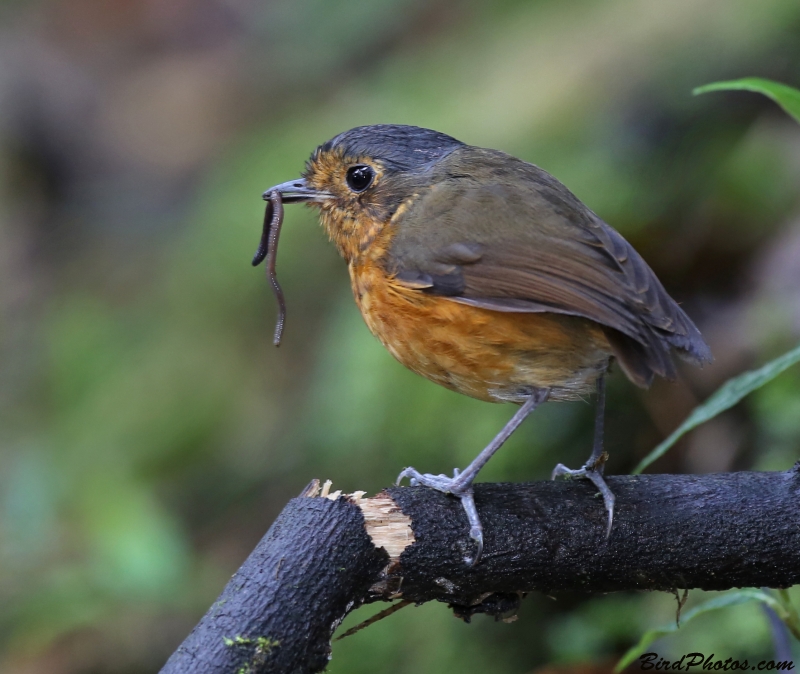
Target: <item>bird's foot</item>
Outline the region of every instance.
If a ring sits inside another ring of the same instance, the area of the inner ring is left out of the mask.
[[[610,536],[613,520],[615,497],[602,476],[604,465],[608,458],[607,452],[602,452],[597,458],[588,462],[581,469],[570,469],[562,464],[558,464],[554,469],[551,476],[553,480],[562,476],[569,478],[585,478],[591,480],[603,497],[606,510],[608,514],[608,522],[606,534],[606,539]]]
[[[399,475],[395,484],[399,485],[403,478],[408,478],[412,486],[423,486],[432,488],[444,493],[458,497],[467,516],[470,527],[470,538],[476,543],[476,550],[474,556],[465,558],[465,562],[470,566],[474,566],[481,557],[483,549],[483,530],[474,501],[474,495],[471,481],[459,480],[460,471],[456,467],[452,478],[442,474],[437,475],[420,473],[412,467],[407,467]]]

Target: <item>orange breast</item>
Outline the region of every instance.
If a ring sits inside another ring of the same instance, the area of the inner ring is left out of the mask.
[[[421,375],[452,390],[486,401],[522,401],[531,387],[549,388],[554,399],[574,399],[593,391],[597,376],[607,365],[611,350],[600,326],[586,319],[547,313],[517,313],[497,312],[466,305],[402,286],[386,275],[380,266],[371,260],[363,260],[349,265],[353,290],[357,303],[370,330],[402,364]]]

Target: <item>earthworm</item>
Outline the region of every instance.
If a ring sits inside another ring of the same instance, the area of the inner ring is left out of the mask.
[[[276,269],[277,246],[284,215],[284,211],[281,192],[274,190],[268,196],[261,239],[258,248],[252,261],[252,266],[258,266],[262,261],[267,260],[266,270],[268,279],[273,289],[278,305],[278,315],[274,335],[273,342],[276,347],[280,345],[286,317],[286,306],[284,294],[277,278]]]

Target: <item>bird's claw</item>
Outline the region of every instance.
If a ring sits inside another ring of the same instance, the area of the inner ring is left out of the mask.
[[[476,544],[476,551],[473,557],[465,557],[464,561],[470,566],[474,566],[482,556],[483,548],[483,530],[474,501],[474,493],[471,483],[463,484],[458,480],[461,471],[456,468],[452,478],[442,474],[437,475],[420,473],[412,467],[406,467],[399,475],[396,482],[397,486],[404,478],[408,478],[411,486],[423,486],[435,489],[443,493],[453,495],[460,499],[470,526],[470,537]]]
[[[460,496],[460,491],[457,486],[453,485],[455,478],[451,478],[443,474],[436,475],[430,474],[422,474],[412,467],[407,467],[399,474],[395,484],[399,486],[401,482],[404,478],[408,478],[411,486],[423,486],[430,487],[442,492]]]
[[[605,462],[609,456],[604,451],[596,460],[588,462],[581,468],[576,470],[568,468],[562,464],[557,464],[552,473],[551,479],[555,480],[558,477],[563,476],[569,478],[585,478],[590,480],[596,486],[604,501],[605,508],[608,514],[608,522],[606,532],[606,539],[610,536],[612,527],[615,503],[615,497],[602,476],[602,472]]]
[[[461,502],[467,516],[470,526],[470,538],[475,542],[476,546],[475,554],[471,557],[465,557],[464,561],[468,566],[473,567],[480,559],[482,555],[484,546],[483,539],[483,530],[474,501],[474,496],[473,489],[470,487],[465,493],[460,496]]]

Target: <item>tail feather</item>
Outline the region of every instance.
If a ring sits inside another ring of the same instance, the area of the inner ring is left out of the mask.
[[[673,332],[668,333],[655,329],[650,331],[640,339],[635,339],[611,328],[605,328],[604,331],[615,357],[628,378],[639,387],[648,388],[656,374],[673,381],[678,375],[671,355],[672,350],[681,358],[697,364],[713,361],[710,349],[695,326],[690,322],[693,334],[677,334]]]

